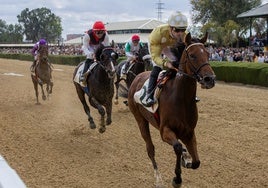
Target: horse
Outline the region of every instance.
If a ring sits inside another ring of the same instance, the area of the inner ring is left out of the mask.
[[[38,84],[41,88],[42,92],[42,99],[44,100],[48,99],[50,94],[52,94],[53,83],[52,78],[52,66],[48,59],[48,46],[46,45],[40,45],[38,51],[37,56],[37,60],[35,69],[35,73],[32,73],[31,76],[35,91],[36,99],[36,104],[40,104],[38,96],[39,96],[38,89]],[[43,87],[46,83],[46,96]]]
[[[126,75],[126,79],[121,78],[121,72],[123,67],[127,62],[126,60],[121,62],[120,64],[116,66],[116,74],[115,89],[116,87],[115,99],[114,103],[117,105],[118,104],[119,92],[119,87],[122,89],[121,96],[125,98],[127,98],[127,96],[128,90],[135,77],[140,73],[146,71],[147,71],[151,68],[152,62],[151,64],[151,59],[150,57],[148,48],[144,47],[142,47],[137,54],[136,54],[138,58],[134,61],[136,62],[131,62],[132,64],[129,68]],[[123,80],[124,80],[125,86],[119,83]],[[124,101],[125,104],[128,105],[127,102],[128,101]]]
[[[163,84],[161,84],[161,92],[158,97],[158,110],[154,113],[149,111],[143,106],[135,101],[134,94],[142,88],[145,82],[149,77],[150,73],[149,71],[138,74],[129,89],[128,102],[129,108],[137,122],[140,132],[146,144],[147,153],[152,163],[156,176],[156,186],[162,186],[161,178],[155,158],[155,148],[150,133],[149,123],[154,127],[159,130],[162,140],[173,147],[176,156],[175,175],[172,182],[174,188],[180,187],[182,183],[181,172],[181,165],[187,168],[198,169],[200,162],[197,150],[196,136],[194,130],[197,124],[198,118],[198,114],[197,105],[195,99],[197,87],[197,83],[200,83],[202,89],[209,89],[214,87],[216,76],[209,63],[209,54],[204,45],[204,44],[207,39],[207,34],[201,39],[196,40],[192,39],[191,34],[187,33],[185,40],[185,47],[181,55],[181,58],[175,71],[170,69],[168,71],[176,73]],[[187,156],[191,158],[187,161]]]
[[[114,65],[118,56],[114,50],[111,46],[106,46],[100,45],[96,50],[96,54],[95,52],[97,62],[95,63],[95,67],[90,71],[89,75],[86,80],[87,87],[83,87],[80,83],[75,81],[73,82],[75,86],[77,94],[83,106],[84,110],[88,117],[89,124],[91,129],[95,129],[96,125],[90,113],[90,109],[87,103],[85,98],[85,94],[89,95],[88,96],[88,100],[91,106],[97,109],[101,117],[99,132],[104,133],[106,129],[106,125],[110,125],[112,122],[111,114],[112,112],[112,101],[114,93],[114,85],[115,69]],[[73,76],[74,80],[79,68],[83,62],[75,68]],[[107,113],[106,124],[105,126],[105,116]]]

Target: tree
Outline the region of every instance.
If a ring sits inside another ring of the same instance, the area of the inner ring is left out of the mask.
[[[238,18],[237,19],[237,15],[253,8],[261,4],[261,0],[232,0],[234,1],[226,0],[190,0],[191,3],[193,11],[192,17],[194,23],[199,23],[204,24],[208,22],[214,22],[222,26],[224,25],[226,21],[231,20],[232,20],[241,25],[245,24],[245,20]]]
[[[47,41],[51,42],[55,42],[60,38],[61,38],[62,29],[61,22],[61,18],[52,13],[51,10],[43,7],[44,8],[39,8],[31,10],[27,8],[22,11],[20,15],[17,16],[18,20],[18,22],[23,24],[24,29],[24,33],[26,37],[26,40],[32,40],[33,42],[37,41],[41,38],[45,38]]]
[[[251,9],[261,4],[261,0],[236,0],[232,1],[226,0],[191,0],[192,7],[193,11],[192,14],[192,18],[194,23],[200,23],[207,27],[209,25],[213,25],[215,31],[221,32],[220,36],[215,33],[211,34],[216,38],[218,38],[217,43],[223,45],[231,45],[232,43],[237,41],[237,39],[247,31],[250,26],[248,19],[243,19],[237,18],[237,15],[241,13]]]
[[[0,42],[3,43],[22,43],[23,37],[23,32],[22,27],[18,24],[12,25],[14,24],[6,24],[6,22],[0,19]]]

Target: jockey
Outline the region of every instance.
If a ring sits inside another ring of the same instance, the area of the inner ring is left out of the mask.
[[[83,44],[82,49],[85,55],[86,55],[86,59],[83,71],[80,77],[80,81],[84,82],[86,79],[85,80],[86,73],[92,63],[94,62],[95,58],[95,52],[101,43],[102,44],[105,46],[109,46],[110,44],[109,38],[105,26],[102,21],[97,21],[93,24],[93,28],[87,31],[83,38]]]
[[[144,47],[144,45],[140,40],[140,36],[138,34],[134,34],[133,36],[132,34],[131,40],[128,41],[125,45],[125,53],[127,57],[127,60],[125,65],[123,69],[122,68],[121,78],[126,78],[126,76],[128,69],[130,65],[130,63],[135,63],[136,59],[137,61],[138,54],[140,49]]]
[[[187,17],[180,12],[176,12],[171,14],[168,20],[168,24],[164,24],[157,27],[153,30],[149,36],[149,49],[153,64],[153,68],[150,75],[146,102],[145,106],[149,107],[153,105],[156,101],[154,99],[154,90],[156,86],[158,75],[164,67],[171,69],[175,69],[171,62],[180,61],[171,53],[170,48],[178,45],[183,44],[186,34],[186,30],[188,26]]]
[[[37,57],[38,50],[40,45],[47,45],[47,41],[44,39],[40,39],[33,47],[31,51],[32,55],[34,56],[34,60],[30,68],[31,72],[35,72],[34,71],[36,65]]]

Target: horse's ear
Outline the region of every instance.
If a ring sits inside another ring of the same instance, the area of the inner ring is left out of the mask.
[[[190,32],[186,35],[185,40],[186,45],[189,45],[191,42],[192,36],[191,38],[191,33]]]
[[[204,44],[207,40],[208,36],[208,32],[206,32],[204,37],[201,39],[200,38],[200,42]]]
[[[112,40],[111,45],[112,49],[113,48],[115,47],[115,43],[114,40]]]

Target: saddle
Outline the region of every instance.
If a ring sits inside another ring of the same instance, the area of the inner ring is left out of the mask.
[[[134,100],[138,103],[142,105],[149,111],[153,113],[155,113],[158,107],[158,101],[162,89],[165,83],[170,79],[174,78],[176,74],[176,72],[171,70],[164,70],[160,72],[158,76],[157,83],[155,90],[153,91],[154,93],[154,97],[155,101],[157,101],[155,104],[150,107],[147,107],[143,105],[146,104],[147,94],[148,86],[149,82],[149,78],[147,79],[141,89],[134,94]]]
[[[87,86],[86,82],[84,82],[80,81],[80,77],[83,73],[82,74],[85,64],[85,62],[82,62],[79,66],[77,71],[74,77],[73,81],[79,84],[83,87],[87,87]],[[84,79],[87,80],[87,78],[90,74],[94,68],[97,64],[97,62],[95,62],[91,64],[89,68],[84,74],[86,78]]]

